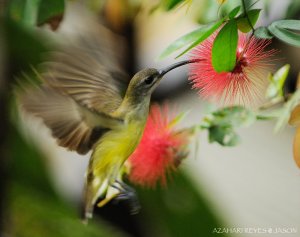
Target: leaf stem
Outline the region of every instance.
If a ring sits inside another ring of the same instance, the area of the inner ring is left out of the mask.
[[[245,0],[241,0],[243,8],[243,11],[250,26],[252,30],[252,32],[249,38],[244,47],[244,48],[240,54],[239,58],[237,58],[237,62],[239,62],[241,58],[242,58],[244,53],[247,49],[249,45],[250,41],[250,40],[254,35],[255,30],[250,20],[246,7]]]
[[[255,29],[254,28],[252,24],[248,15],[248,13],[246,7],[245,0],[241,0],[243,8],[243,11],[245,15],[249,25],[250,25],[250,26],[252,30],[252,35],[251,36],[255,35],[254,34]]]

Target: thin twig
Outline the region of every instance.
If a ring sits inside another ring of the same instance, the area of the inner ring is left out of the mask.
[[[254,28],[250,20],[246,7],[245,0],[241,0],[242,2],[243,10],[249,25],[250,25],[251,29],[252,29],[252,33],[251,36],[255,35],[254,34],[255,29]]]
[[[250,36],[243,49],[239,56],[239,58],[237,58],[237,62],[239,62],[243,56],[244,53],[247,49],[249,45],[250,41],[250,40],[254,35],[255,30],[252,24],[248,15],[248,13],[246,7],[245,0],[240,0],[242,1],[243,11],[244,15],[245,15],[249,25],[250,25],[250,26],[252,30],[252,32]]]
[[[273,100],[267,102],[261,106],[260,105],[259,110],[264,111],[262,110],[267,110],[278,105],[281,105],[284,101],[285,103],[285,99],[284,97],[281,97],[277,98]]]

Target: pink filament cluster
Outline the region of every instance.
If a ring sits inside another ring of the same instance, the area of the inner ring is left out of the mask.
[[[193,60],[201,59],[199,62],[190,64],[190,73],[189,78],[193,83],[193,88],[199,89],[199,93],[206,99],[219,102],[221,101],[225,104],[230,104],[253,105],[262,98],[268,82],[266,77],[271,69],[271,58],[274,54],[276,50],[264,50],[270,44],[271,40],[262,40],[258,39],[253,36],[249,37],[245,34],[239,34],[238,45],[236,55],[236,64],[233,70],[229,72],[223,72],[219,73],[215,71],[212,65],[212,49],[214,40],[217,35],[213,35],[206,40],[192,51],[190,58]]]
[[[131,167],[129,178],[132,182],[143,186],[154,187],[159,180],[163,186],[166,184],[167,173],[175,169],[176,167],[176,157],[180,147],[187,143],[186,135],[177,133],[174,130],[173,126],[169,126],[172,119],[168,115],[168,109],[166,106],[161,109],[158,105],[153,105],[151,108],[142,139],[135,151],[128,160]]]

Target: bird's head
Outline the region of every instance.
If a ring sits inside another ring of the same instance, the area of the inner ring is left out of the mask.
[[[151,95],[154,90],[158,85],[161,80],[166,73],[176,68],[184,65],[189,63],[193,63],[195,61],[189,60],[185,61],[184,61],[176,63],[170,66],[160,70],[153,68],[147,68],[142,70],[135,74],[133,78],[131,80],[128,87],[127,94],[128,96],[132,96],[137,99],[141,99]]]

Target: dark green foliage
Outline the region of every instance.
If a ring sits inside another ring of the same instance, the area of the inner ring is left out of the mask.
[[[147,224],[148,230],[148,236],[164,237],[165,236],[179,237],[188,236],[213,236],[212,230],[215,228],[224,226],[222,224],[210,208],[210,206],[206,199],[197,191],[193,183],[193,181],[181,172],[177,172],[172,178],[167,187],[156,187],[155,190],[138,189],[138,193],[140,197],[142,207],[141,211],[141,215],[143,215]],[[224,234],[220,234],[220,236],[225,236]]]
[[[25,26],[30,27],[43,24],[49,22],[54,18],[59,17],[57,18],[62,18],[65,8],[65,4],[64,0],[9,0],[8,4],[5,12],[6,18]]]
[[[38,16],[37,22],[39,26],[40,25],[46,23],[50,20],[54,18],[60,18],[62,17],[64,12],[65,6],[64,0],[43,0],[40,2]]]
[[[42,62],[42,54],[48,50],[43,42],[37,34],[21,25],[7,18],[4,23],[4,29],[5,41],[7,48],[7,53],[9,56],[10,64],[15,75],[22,71],[28,71],[31,67],[36,65]]]
[[[45,167],[45,160],[36,149],[23,140],[15,130],[10,136],[10,141],[12,160],[12,165],[10,171],[11,180],[8,190],[9,192],[7,196],[8,202],[7,216],[5,232],[10,236],[27,237],[54,237],[52,236],[61,237],[69,236],[76,237],[109,237],[120,237],[124,235],[113,230],[102,223],[98,223],[91,221],[87,226],[81,223],[76,207],[72,207],[63,202],[55,192],[50,181],[47,170]]]
[[[10,0],[12,1],[8,1],[8,5],[5,12],[6,14],[6,18],[23,25],[28,27],[33,26],[36,24],[37,17],[39,5],[40,0]]]

